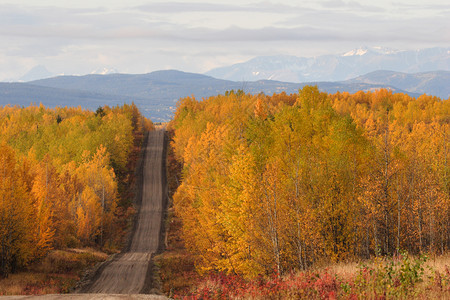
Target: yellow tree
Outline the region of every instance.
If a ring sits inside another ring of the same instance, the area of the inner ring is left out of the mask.
[[[273,141],[273,145],[271,149],[272,156],[270,160],[279,172],[276,175],[279,179],[278,187],[280,190],[278,197],[283,197],[284,205],[280,206],[286,210],[284,220],[286,232],[284,234],[288,242],[284,243],[288,246],[293,244],[295,249],[284,250],[283,253],[290,253],[291,258],[285,257],[289,261],[288,265],[294,264],[300,269],[306,269],[309,259],[306,248],[310,246],[318,247],[314,237],[316,232],[309,229],[308,223],[314,220],[315,215],[310,209],[311,207],[308,202],[310,194],[307,183],[311,174],[313,149],[311,140],[312,134],[311,117],[303,114],[298,107],[283,107],[278,113],[274,122],[271,127],[271,133]]]
[[[235,155],[233,155],[229,171],[228,179],[223,186],[224,199],[221,203],[218,212],[218,221],[223,227],[228,237],[226,244],[228,256],[228,260],[223,260],[222,270],[228,265],[238,273],[251,277],[272,270],[272,261],[273,257],[270,246],[270,242],[266,244],[266,226],[261,226],[261,217],[263,212],[260,205],[261,193],[259,186],[254,184],[258,181],[254,159],[249,150],[245,145],[240,145]]]
[[[16,164],[15,155],[14,151],[3,142],[0,146],[0,246],[0,277],[6,277],[18,267],[25,265],[33,256],[33,239],[32,230],[34,226],[33,221],[33,208],[31,204],[31,200],[26,188],[26,185]]]
[[[86,242],[95,242],[98,238],[98,242],[103,245],[105,238],[110,239],[112,234],[113,225],[117,206],[117,184],[113,170],[109,165],[110,159],[105,147],[100,146],[92,158],[87,151],[85,155],[84,163],[80,165],[77,171],[77,175],[82,185],[82,190],[79,194],[79,202],[77,206],[78,228],[79,237]]]
[[[62,201],[59,189],[59,179],[56,171],[49,156],[47,155],[42,162],[35,165],[33,183],[31,191],[36,212],[37,225],[35,235],[36,235],[38,256],[44,256],[54,245],[55,237],[62,238],[63,233],[59,230],[59,225],[61,221],[60,209],[64,209],[64,204],[59,202]]]
[[[174,196],[174,201],[176,212],[183,220],[183,233],[187,247],[193,251],[198,253],[202,260],[198,263],[199,270],[207,271],[213,267],[224,266],[220,261],[229,259],[229,252],[225,245],[226,238],[223,228],[218,220],[219,208],[223,200],[222,185],[226,177],[229,162],[225,151],[228,133],[227,126],[216,127],[209,122],[206,130],[202,133],[200,139],[191,138],[186,149],[184,157],[184,180]]]

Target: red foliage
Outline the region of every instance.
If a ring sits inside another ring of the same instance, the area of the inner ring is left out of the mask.
[[[336,299],[340,293],[338,281],[335,276],[326,271],[322,273],[315,273],[303,272],[282,277],[275,273],[267,279],[261,276],[253,280],[246,280],[242,277],[237,275],[213,274],[198,284],[196,290],[184,296],[180,295],[175,296],[176,299],[213,299],[248,298],[265,299],[300,298],[331,299]],[[351,295],[349,299],[357,299]]]

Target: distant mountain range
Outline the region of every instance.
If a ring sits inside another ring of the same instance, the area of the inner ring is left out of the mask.
[[[344,82],[346,83],[382,84],[395,87],[410,92],[408,93],[427,94],[437,96],[443,99],[446,99],[450,97],[450,71],[442,71],[426,72],[411,74],[389,71],[376,71]]]
[[[410,51],[401,51],[378,47],[368,48],[364,47],[341,54],[312,57],[280,56],[269,56],[257,57],[245,62],[211,70],[204,74],[217,78],[235,81],[254,81],[267,79],[288,82],[344,81],[378,70],[388,70],[397,72],[412,73],[426,72],[438,70],[450,71],[450,48],[433,48]]]
[[[51,73],[45,66],[41,65],[37,65],[30,70],[28,72],[18,79],[19,82],[26,82],[41,79],[48,78],[56,76],[56,74]]]
[[[29,70],[29,71],[19,78],[12,80],[9,81],[14,82],[28,82],[37,80],[50,78],[58,76],[62,76],[60,73],[60,75],[50,72],[45,66],[41,65],[38,65]],[[101,75],[114,74],[119,73],[117,69],[111,68],[103,67],[92,71],[90,74],[96,74]]]
[[[241,89],[248,93],[257,94],[262,92],[269,95],[280,92],[295,93],[304,86],[310,84],[315,84],[323,91],[334,93],[338,91],[346,91],[352,93],[362,90],[373,90],[381,88],[389,88],[395,92],[404,92],[416,97],[420,94],[425,93],[446,98],[450,96],[449,84],[450,72],[444,71],[408,74],[386,71],[378,71],[346,81],[336,82],[314,82],[294,83],[269,80],[261,80],[253,82],[241,82],[218,79],[205,75],[169,70],[138,75],[120,74],[73,76],[62,76],[22,83],[0,83],[0,105],[19,105],[26,106],[32,103],[41,103],[49,107],[62,106],[80,106],[84,108],[94,109],[104,105],[114,106],[134,102],[140,108],[144,115],[151,118],[154,122],[171,120],[172,115],[177,101],[181,98],[192,95],[199,99],[224,93],[225,91]]]

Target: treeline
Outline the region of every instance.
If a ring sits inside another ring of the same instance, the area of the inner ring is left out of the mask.
[[[377,255],[391,255],[402,249],[414,253],[445,253],[450,247],[450,101],[424,95],[416,99],[404,94],[395,94],[386,90],[368,92],[327,94],[320,92],[316,87],[306,86],[297,94],[251,95],[233,91],[201,101],[188,97],[179,102],[171,128],[173,136],[172,146],[177,160],[182,164],[182,181],[174,196],[174,210],[184,223],[182,233],[186,246],[197,259],[197,266],[200,273],[214,270],[240,274],[248,277],[275,272],[280,274],[295,269],[304,269],[318,263],[366,258]]]
[[[41,105],[22,108],[15,106],[0,107],[0,277],[6,277],[10,273],[45,255],[49,250],[67,247],[88,246],[106,247],[112,249],[119,247],[125,229],[126,217],[130,212],[132,201],[130,197],[134,168],[145,133],[153,127],[152,123],[141,115],[136,106],[133,104],[120,107],[101,107],[95,112],[74,108],[62,108],[48,109]]]

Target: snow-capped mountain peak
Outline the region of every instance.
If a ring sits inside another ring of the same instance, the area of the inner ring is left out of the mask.
[[[368,49],[364,47],[365,48],[361,47],[363,48],[354,49],[350,51],[343,54],[342,56],[353,56],[358,55],[356,56],[361,56],[367,53],[368,51]]]
[[[423,72],[437,70],[450,70],[450,63],[449,48],[433,48],[414,50],[398,50],[381,47],[360,47],[348,52],[334,55],[325,55],[313,57],[301,57],[281,55],[275,56],[262,56],[254,58],[246,62],[214,69],[207,72],[206,74],[213,77],[227,80],[242,81],[252,81],[268,79],[289,82],[342,81],[378,70],[387,70],[410,73]]]
[[[91,72],[91,74],[104,75],[110,74],[114,74],[118,73],[118,70],[114,68],[110,68],[104,67],[95,70]]]
[[[362,47],[355,49],[352,50],[341,55],[341,56],[345,57],[350,56],[362,56],[368,53],[368,52],[373,53],[380,55],[391,55],[396,54],[403,51],[399,50],[385,47],[376,46],[368,48],[369,47]]]
[[[372,47],[372,51],[373,51],[379,54],[383,54],[387,55],[396,54],[404,51],[405,50],[401,50],[384,47],[376,46],[374,47]]]

